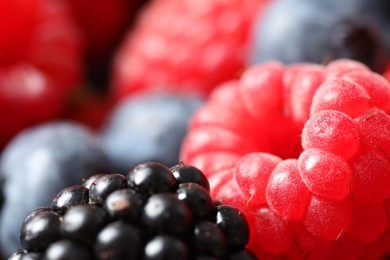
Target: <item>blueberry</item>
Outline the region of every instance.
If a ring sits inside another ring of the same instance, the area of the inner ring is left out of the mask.
[[[202,100],[197,98],[186,98],[171,94],[159,94],[154,93],[130,97],[121,101],[113,111],[105,125],[103,127],[101,135],[104,148],[116,167],[112,170],[126,175],[128,170],[138,164],[148,161],[154,161],[162,163],[169,166],[177,164],[179,160],[179,151],[181,142],[187,130],[188,121],[196,109],[202,104]]]
[[[0,159],[0,175],[4,182],[4,202],[0,217],[0,244],[4,255],[9,255],[20,247],[19,238],[20,225],[27,214],[35,208],[50,206],[53,196],[66,187],[79,184],[81,180],[99,172],[105,171],[110,168],[109,161],[102,149],[97,135],[80,124],[68,121],[50,122],[25,130],[15,137],[4,149]]]
[[[342,2],[335,0],[319,1],[303,0],[299,1],[293,0],[276,0],[271,3],[255,22],[252,36],[254,41],[253,48],[250,55],[251,63],[257,63],[272,60],[277,60],[288,64],[299,62],[312,62],[320,64],[339,58],[349,58],[362,62],[375,71],[380,73],[384,71],[389,56],[390,46],[389,27],[389,2],[383,1],[377,1],[361,0],[347,0]]]

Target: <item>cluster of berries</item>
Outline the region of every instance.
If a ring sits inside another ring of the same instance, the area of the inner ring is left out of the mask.
[[[380,257],[390,249],[389,218],[388,214],[390,193],[390,163],[388,157],[390,153],[390,86],[386,80],[360,63],[349,60],[338,60],[327,65],[299,64],[287,66],[274,62],[254,66],[245,71],[240,80],[227,83],[217,89],[206,103],[192,118],[190,130],[183,143],[182,159],[203,170],[210,181],[213,196],[225,203],[237,206],[247,215],[252,231],[250,246],[259,256],[265,253],[294,256],[299,258],[308,255],[319,258],[340,255],[350,258],[361,256]]]
[[[50,207],[35,209],[26,217],[21,227],[20,238],[22,248],[13,253],[10,259],[17,259],[23,255],[42,257],[46,259],[204,259],[256,259],[255,255],[245,247],[249,239],[249,227],[245,217],[238,209],[212,200],[209,191],[209,183],[201,171],[194,167],[180,164],[170,168],[158,162],[147,162],[138,165],[129,171],[127,176],[119,174],[97,174],[84,181],[82,185],[67,187],[55,195]]]

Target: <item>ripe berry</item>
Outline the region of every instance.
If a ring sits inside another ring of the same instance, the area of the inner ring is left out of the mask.
[[[187,246],[182,241],[177,238],[173,236],[165,235],[159,235],[148,241],[145,247],[144,254],[144,259],[150,260],[159,259],[189,259],[189,252]]]
[[[200,170],[189,165],[178,175],[184,182],[177,185],[179,181],[167,166],[157,162],[146,162],[132,168],[129,172],[130,179],[116,173],[97,174],[84,181],[83,185],[66,187],[54,197],[50,208],[37,208],[28,215],[22,225],[21,240],[23,248],[18,249],[11,257],[17,259],[22,256],[34,254],[39,258],[50,259],[137,259],[234,259],[241,256],[246,258],[251,256],[246,249],[246,243],[249,239],[248,223],[242,213],[235,208],[212,200],[208,191],[202,186],[190,180],[191,176],[208,187],[207,179]],[[180,164],[170,168],[177,169],[184,165]]]
[[[70,240],[66,240],[62,239],[64,240],[59,240],[51,244],[47,249],[44,255],[44,259],[50,260],[61,259],[73,259],[88,260],[92,260],[92,256],[90,252],[84,247]]]
[[[127,181],[126,177],[120,174],[112,174],[108,175],[104,175],[97,178],[91,183],[89,190],[89,195],[90,203],[93,204],[103,204],[106,199],[107,196],[112,192],[118,189],[125,188],[127,185]]]
[[[43,250],[54,241],[58,240],[60,237],[59,227],[61,222],[60,221],[60,217],[57,213],[47,211],[38,213],[24,222],[23,222],[20,233],[20,241],[23,248],[29,251],[41,251]]]
[[[149,162],[148,163],[140,164],[129,171],[127,176],[128,186],[136,190],[140,193],[144,195],[151,195],[155,193],[163,192],[167,192],[173,189],[176,183],[176,179],[170,169],[164,165],[159,163]]]
[[[343,257],[348,259],[385,257],[390,249],[387,216],[389,198],[390,166],[388,159],[390,138],[389,132],[390,120],[390,83],[363,64],[352,60],[341,59],[333,61],[326,65],[303,63],[285,65],[278,62],[269,62],[255,65],[244,71],[240,79],[223,84],[217,87],[207,101],[195,114],[190,123],[190,129],[182,144],[181,159],[198,168],[209,178],[213,199],[239,208],[248,220],[251,233],[248,247],[260,258],[270,256],[303,259],[309,256],[318,259]]]
[[[142,239],[137,228],[127,223],[122,222],[118,221],[119,222],[113,222],[104,227],[97,235],[96,240],[94,247],[95,254],[98,259],[139,259],[142,254]]]
[[[238,0],[226,2],[210,1],[200,5],[189,0],[176,1],[172,0],[164,0],[162,1],[153,1],[144,8],[131,33],[126,37],[117,53],[113,66],[113,77],[111,82],[113,89],[113,95],[118,98],[142,91],[159,90],[190,95],[207,95],[218,84],[236,77],[244,66],[248,48],[250,44],[249,33],[254,16],[270,1],[264,0]],[[169,26],[170,30],[166,30]]]
[[[51,203],[50,208],[54,211],[59,213],[63,213],[73,206],[80,204],[84,204],[88,203],[89,199],[89,190],[86,188],[82,186],[72,186],[62,190],[61,192],[54,196],[54,198]]]
[[[181,236],[186,236],[190,228],[190,225],[192,221],[192,217],[191,212],[188,205],[182,201],[178,199],[178,197],[173,194],[165,193],[159,193],[151,196],[146,203],[143,211],[141,215],[140,220],[144,227],[152,232],[162,233],[166,233]],[[168,214],[165,212],[171,212]]]

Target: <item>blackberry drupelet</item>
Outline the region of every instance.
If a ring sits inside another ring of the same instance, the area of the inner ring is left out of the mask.
[[[237,259],[241,257],[245,259],[257,259],[245,246],[249,238],[248,222],[238,209],[215,202],[210,196],[208,180],[199,169],[182,163],[171,168],[156,162],[146,162],[133,167],[126,176],[116,173],[95,175],[83,181],[82,185],[67,187],[54,196],[50,207],[37,208],[25,218],[20,235],[21,248],[14,252],[10,259],[17,259],[28,254],[39,259],[169,259]]]

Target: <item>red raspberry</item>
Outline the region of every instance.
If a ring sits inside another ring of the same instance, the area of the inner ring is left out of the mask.
[[[249,46],[249,31],[253,20],[261,9],[269,0],[240,0],[208,1],[178,0],[156,0],[150,2],[142,11],[138,20],[121,47],[114,62],[112,85],[115,97],[121,97],[137,91],[143,91],[154,88],[183,93],[192,93],[203,95],[208,94],[217,84],[236,77],[244,67]]]
[[[290,259],[333,259],[337,257],[348,259],[383,258],[390,250],[389,207],[390,191],[388,187],[390,180],[390,86],[388,82],[362,64],[351,60],[336,60],[326,66],[310,64],[296,64],[287,66],[276,62],[269,62],[248,68],[238,80],[228,82],[215,89],[204,106],[199,109],[192,119],[189,131],[182,145],[181,158],[184,162],[197,166],[207,175],[210,180],[212,194],[215,198],[237,206],[247,215],[251,228],[250,248],[256,252],[259,258],[286,257]]]
[[[59,112],[66,97],[76,86],[79,82],[83,72],[82,65],[82,42],[79,33],[70,16],[67,8],[61,1],[51,0],[18,0],[12,1],[0,0],[0,33],[1,37],[0,46],[0,116],[5,127],[0,128],[0,147],[18,131],[25,127],[43,120],[55,117]]]

